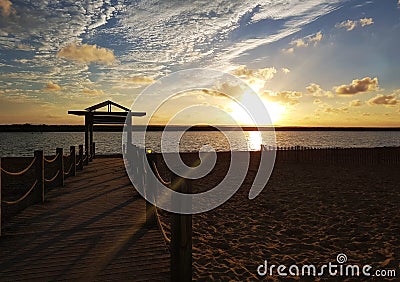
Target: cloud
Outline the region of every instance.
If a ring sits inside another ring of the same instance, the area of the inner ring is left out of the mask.
[[[235,69],[232,73],[232,74],[242,78],[250,79],[255,78],[264,80],[268,80],[272,79],[277,72],[276,68],[272,67],[271,68],[255,69],[248,69],[246,66],[242,65]]]
[[[51,81],[49,81],[45,87],[42,89],[45,91],[58,91],[62,90],[61,86],[58,86],[60,85],[54,83]]]
[[[11,15],[11,14],[15,14],[15,10],[16,9],[12,8],[12,2],[8,0],[0,0],[1,15],[5,17],[7,17]]]
[[[123,81],[134,84],[139,85],[146,85],[151,84],[155,82],[155,80],[149,77],[143,76],[133,76],[135,77],[128,78]]]
[[[358,20],[347,20],[342,22],[335,25],[336,28],[344,28],[348,31],[352,31],[353,30],[358,26],[364,27],[370,25],[372,25],[374,22],[372,18],[362,18]]]
[[[295,105],[299,103],[298,99],[302,97],[302,93],[301,92],[293,91],[284,91],[276,93],[274,93],[267,91],[262,96],[268,100],[272,102],[277,102],[282,104],[291,105]]]
[[[351,31],[351,30],[355,29],[355,28],[357,24],[357,22],[355,21],[349,20],[345,20],[347,21],[344,21],[335,25],[336,28],[346,28],[347,31]]]
[[[291,53],[293,53],[295,48],[307,47],[311,45],[315,46],[323,39],[323,35],[321,31],[320,31],[315,34],[310,35],[303,38],[292,40],[289,44],[294,47],[292,47],[288,49],[284,49],[284,52]]]
[[[214,87],[213,91],[205,90],[203,90],[204,93],[209,94],[216,94],[222,96],[226,96],[226,95],[230,96],[237,97],[241,96],[243,94],[243,90],[241,86],[238,84],[234,84],[227,82],[223,82],[221,83],[220,83]]]
[[[351,81],[353,82],[349,85],[343,85],[336,87],[332,88],[335,90],[337,94],[342,95],[352,95],[356,94],[370,91],[374,91],[378,89],[378,78],[376,77],[372,79],[370,77],[366,77],[360,80],[358,79]]]
[[[57,57],[59,57],[78,62],[83,63],[99,63],[111,65],[115,61],[115,57],[113,51],[109,49],[86,44],[79,46],[75,44],[71,44],[62,48],[57,54]]]
[[[85,88],[81,91],[85,94],[92,95],[102,95],[105,93],[101,90],[93,89]]]
[[[315,99],[313,102],[313,104],[320,104],[322,101],[319,99]]]
[[[372,18],[363,18],[359,20],[360,23],[362,27],[364,27],[368,25],[372,25],[374,22]]]
[[[290,73],[290,70],[287,68],[283,68],[281,69],[284,74],[286,74]]]
[[[326,91],[321,88],[320,85],[313,83],[310,84],[310,85],[306,87],[307,92],[313,96],[314,97],[322,97],[324,96],[329,97],[333,97],[333,95],[331,91]]]
[[[379,94],[369,100],[368,99],[368,104],[373,105],[389,105],[389,106],[393,105],[400,104],[400,100],[398,100],[396,95],[393,94],[389,95],[383,95]]]
[[[331,113],[335,114],[344,113],[348,112],[348,108],[346,107],[332,108],[334,107],[328,107],[324,109],[324,112],[327,113]]]
[[[362,105],[362,102],[359,100],[352,100],[349,104],[350,107],[358,107]]]

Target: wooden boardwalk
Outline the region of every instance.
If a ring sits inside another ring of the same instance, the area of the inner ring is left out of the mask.
[[[64,188],[55,188],[48,193],[46,203],[31,206],[20,213],[3,227],[3,235],[0,239],[0,281],[30,280],[51,281],[61,280],[102,281],[106,280],[135,281],[170,281],[170,256],[160,230],[156,227],[149,229],[145,227],[145,201],[135,190],[126,174],[122,159],[114,158],[97,158],[75,177],[67,178]]]

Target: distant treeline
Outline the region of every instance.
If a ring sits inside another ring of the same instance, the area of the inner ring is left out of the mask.
[[[48,125],[14,124],[12,125],[0,125],[0,132],[84,132],[84,125]],[[400,131],[400,127],[357,127],[283,127],[277,126],[274,131]],[[123,126],[109,125],[95,125],[93,130],[100,132],[123,132]],[[219,128],[226,131],[236,131],[240,130],[251,131],[255,131],[258,127],[245,127],[221,126]],[[212,126],[194,126],[188,129],[191,131],[217,131],[218,129]],[[156,125],[147,126],[147,131],[163,131],[166,126]],[[181,126],[172,126],[167,128],[167,130],[172,131],[180,130],[187,127]],[[132,127],[134,131],[142,130],[146,127],[137,125]],[[258,129],[264,131],[269,131],[273,129],[270,127],[259,127]]]

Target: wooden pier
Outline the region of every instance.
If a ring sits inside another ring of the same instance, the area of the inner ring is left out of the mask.
[[[82,172],[77,172],[77,176],[66,179],[63,187],[48,191],[45,202],[30,206],[15,216],[2,227],[2,235],[0,239],[0,281],[34,280],[39,281],[72,280],[90,281],[95,280],[144,281],[169,281],[171,276],[170,271],[170,255],[162,234],[157,226],[151,227],[145,225],[146,215],[145,201],[135,190],[126,174],[122,158],[97,158]]]

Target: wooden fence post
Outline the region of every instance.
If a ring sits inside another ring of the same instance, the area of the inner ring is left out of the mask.
[[[0,236],[1,238],[2,224],[2,211],[1,213],[2,205],[2,192],[1,185],[2,187],[1,180],[1,173],[2,175],[1,167],[2,163],[1,165],[1,157],[0,160]]]
[[[92,159],[96,158],[95,157],[95,142],[92,142]]]
[[[172,213],[171,232],[171,281],[186,282],[192,281],[192,214],[184,214]],[[191,193],[189,182],[185,179],[172,174],[171,181],[172,189],[178,192],[185,193]],[[192,203],[178,203],[182,205],[187,205]]]
[[[79,145],[78,149],[79,159],[78,170],[83,170],[83,145]]]
[[[34,157],[36,157],[35,166],[35,171],[37,182],[37,188],[38,186],[37,192],[37,196],[39,200],[40,198],[43,204],[45,201],[45,196],[44,177],[44,158],[43,151],[41,150],[36,150],[38,151],[34,151]]]
[[[72,166],[70,174],[71,176],[75,176],[76,174],[76,151],[75,146],[70,146],[70,154],[71,164]]]
[[[59,184],[62,188],[64,185],[64,161],[63,148],[56,148],[56,155],[58,154],[59,156],[57,162],[57,166],[60,171],[59,176]]]
[[[145,179],[144,192],[146,196],[146,226],[148,227],[152,227],[156,225],[157,224],[156,219],[156,206],[155,206],[148,200],[154,200],[154,198],[153,189],[156,187],[151,187],[156,184],[152,182],[154,177],[153,178],[151,174],[155,175],[153,168],[152,163],[155,162],[154,154],[149,154],[147,155],[145,151],[143,161],[143,168],[145,168],[145,162],[149,161],[148,162],[151,170],[147,171],[143,170]]]

